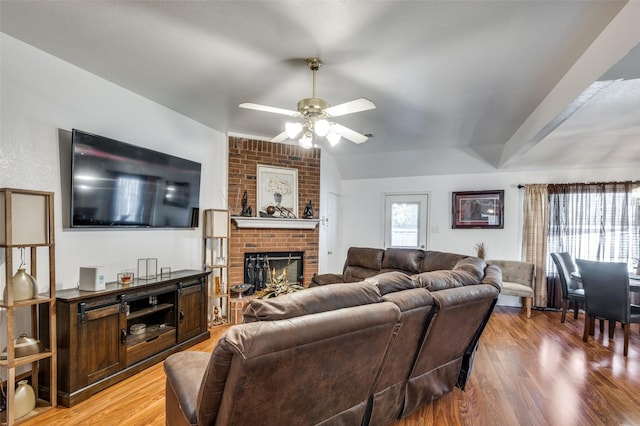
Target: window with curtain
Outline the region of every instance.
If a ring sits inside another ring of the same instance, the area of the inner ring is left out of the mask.
[[[611,262],[623,262],[628,264],[629,271],[635,271],[640,253],[640,182],[623,182],[621,183],[574,184],[549,185],[547,252],[568,252],[575,258]],[[556,271],[549,255],[547,261],[547,271]]]

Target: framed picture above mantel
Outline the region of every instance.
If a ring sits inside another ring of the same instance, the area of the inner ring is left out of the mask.
[[[274,208],[280,213],[290,211],[295,219],[298,215],[298,170],[296,169],[261,165],[257,165],[257,188],[256,188],[258,212],[266,212]]]
[[[452,197],[452,229],[476,228],[497,229],[503,229],[504,225],[504,190],[494,190],[492,191],[477,191],[453,192]]]

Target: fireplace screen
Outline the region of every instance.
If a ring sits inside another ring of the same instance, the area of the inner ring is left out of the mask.
[[[244,282],[255,286],[246,294],[251,294],[264,288],[271,280],[273,274],[277,277],[281,275],[286,270],[288,284],[294,284],[303,285],[303,252],[264,252],[262,253],[245,253],[244,258]]]

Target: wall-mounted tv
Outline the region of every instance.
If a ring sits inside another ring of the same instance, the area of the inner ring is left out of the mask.
[[[72,134],[71,214],[71,228],[103,228],[126,227],[153,228],[194,228],[198,226],[201,164],[199,163],[104,137],[73,129]]]

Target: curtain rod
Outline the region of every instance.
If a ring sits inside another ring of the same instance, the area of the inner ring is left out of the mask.
[[[546,185],[573,185],[577,184],[592,185],[616,184],[640,184],[640,181],[611,181],[609,182],[588,182],[584,183],[580,182],[566,183],[547,183]],[[519,189],[525,188],[525,184],[518,184],[517,187]],[[530,184],[528,185],[532,185],[534,184]]]

